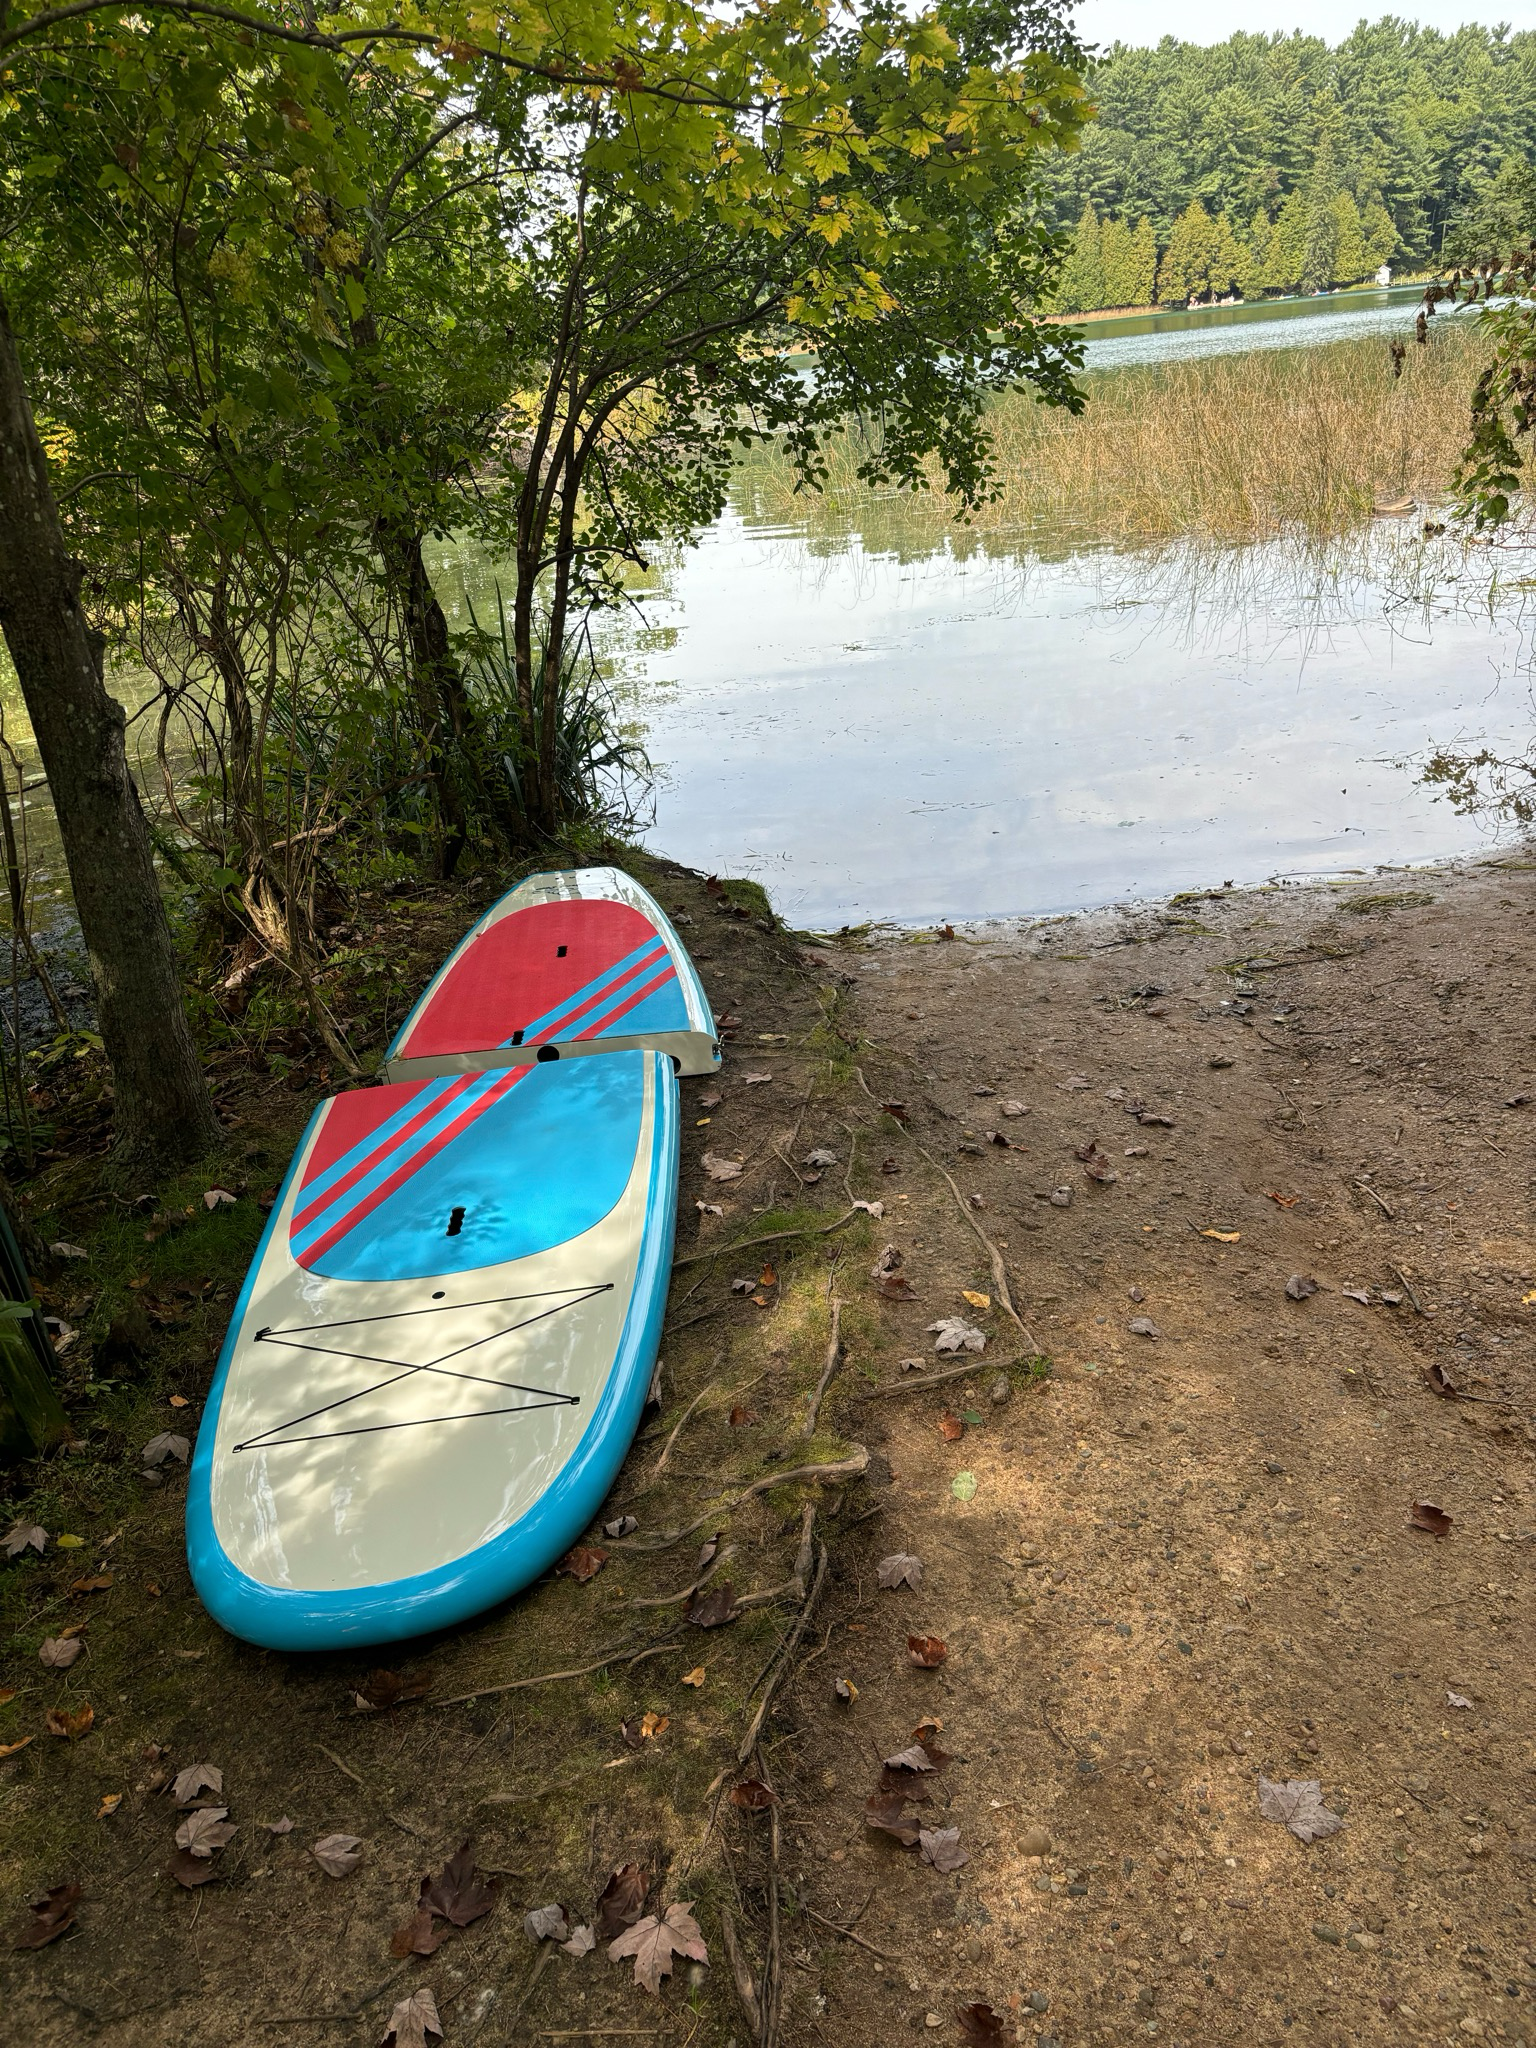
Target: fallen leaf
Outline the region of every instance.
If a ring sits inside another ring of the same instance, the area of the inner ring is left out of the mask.
[[[886,1794],[873,1794],[866,1800],[864,1814],[866,1826],[891,1835],[905,1846],[915,1846],[921,1832],[919,1820],[905,1813],[906,1796],[898,1791]]]
[[[638,1518],[632,1515],[625,1514],[603,1525],[604,1535],[613,1540],[619,1540],[635,1532],[639,1527]]]
[[[762,1071],[760,1072],[749,1072],[743,1078],[743,1086],[749,1086],[767,1084],[773,1082],[774,1076],[772,1072]]]
[[[419,1903],[435,1915],[460,1928],[470,1925],[490,1912],[497,1902],[500,1887],[494,1879],[487,1879],[475,1865],[472,1842],[465,1840],[436,1876],[423,1881]]]
[[[121,1805],[125,1794],[119,1793],[102,1794],[96,1818],[101,1819],[109,1817],[115,1813]]]
[[[524,1918],[525,1932],[536,1941],[547,1939],[562,1941],[569,1937],[569,1928],[563,1907],[556,1903],[551,1903],[526,1914]]]
[[[380,2048],[427,2048],[427,2036],[432,2035],[441,2039],[443,2034],[433,1992],[429,1986],[421,1986],[393,2007]]]
[[[449,1927],[438,1927],[429,1909],[419,1904],[408,1921],[393,1931],[390,1943],[391,1953],[399,1959],[411,1955],[430,1956],[450,1937]]]
[[[712,1562],[718,1552],[724,1531],[716,1531],[701,1544],[696,1563],[696,1572],[702,1572],[705,1567]]]
[[[806,1155],[802,1163],[809,1168],[816,1170],[824,1170],[839,1163],[839,1155],[825,1148],[816,1148]]]
[[[756,1283],[749,1277],[738,1277],[730,1282],[732,1293],[745,1295],[752,1293]]]
[[[592,1546],[577,1545],[568,1552],[556,1568],[557,1573],[571,1576],[579,1583],[588,1583],[607,1562],[607,1553]]]
[[[1213,1228],[1205,1228],[1200,1233],[1203,1237],[1227,1244],[1239,1242],[1241,1238],[1241,1233],[1236,1231],[1224,1231]]]
[[[51,1735],[73,1741],[79,1740],[89,1731],[94,1721],[94,1710],[88,1703],[75,1712],[62,1708],[49,1709],[45,1718],[46,1731]]]
[[[193,1888],[211,1881],[217,1874],[217,1865],[213,1860],[194,1856],[186,1850],[177,1848],[167,1868],[168,1874],[186,1888]]]
[[[1340,1288],[1341,1295],[1362,1305],[1370,1305],[1370,1296],[1368,1290],[1348,1287]]]
[[[674,1902],[659,1919],[655,1915],[642,1918],[608,1946],[609,1960],[633,1958],[635,1980],[644,1988],[659,1995],[662,1978],[670,1974],[675,1955],[707,1963],[708,1953],[701,1931],[691,1912],[691,1902]]]
[[[883,1218],[885,1211],[884,1202],[856,1200],[851,1204],[854,1210],[866,1213],[876,1220]]]
[[[740,1177],[744,1170],[744,1161],[706,1152],[702,1158],[702,1165],[708,1177],[715,1182],[728,1182]]]
[[[77,1535],[66,1533],[57,1537],[56,1542],[58,1549],[73,1550],[83,1548],[85,1539]]]
[[[921,1668],[929,1669],[936,1668],[946,1661],[948,1654],[947,1646],[941,1639],[930,1636],[908,1636],[907,1643],[911,1663]]]
[[[1294,1272],[1285,1283],[1285,1294],[1293,1301],[1301,1301],[1315,1295],[1319,1290],[1319,1284],[1312,1276]]]
[[[14,1742],[6,1744],[0,1744],[0,1759],[7,1758],[16,1754],[25,1749],[35,1738],[30,1734]]]
[[[205,1191],[202,1198],[205,1209],[211,1212],[221,1207],[234,1206],[238,1198],[233,1192],[220,1187],[214,1187]]]
[[[879,1293],[885,1298],[906,1301],[914,1298],[914,1292],[909,1278],[902,1270],[904,1263],[904,1256],[894,1244],[886,1244],[871,1270],[871,1277]]]
[[[695,1207],[702,1214],[724,1216],[724,1208],[718,1204],[708,1203],[701,1200],[695,1200]]]
[[[1139,1316],[1128,1320],[1127,1328],[1130,1333],[1152,1339],[1162,1338],[1161,1329],[1151,1317]]]
[[[1440,1537],[1447,1535],[1453,1526],[1453,1517],[1438,1506],[1428,1501],[1416,1501],[1412,1504],[1408,1520],[1412,1527]]]
[[[55,1670],[68,1670],[83,1652],[84,1644],[77,1638],[49,1638],[44,1641],[39,1650],[39,1658],[45,1668]]]
[[[89,1257],[88,1251],[84,1248],[66,1241],[56,1241],[50,1244],[49,1249],[55,1256],[70,1259],[84,1259]]]
[[[706,1679],[706,1670],[704,1666],[699,1666],[682,1675],[681,1683],[694,1688],[702,1688]]]
[[[911,1746],[883,1759],[884,1769],[928,1773],[940,1769],[947,1758],[933,1754],[926,1745],[915,1741]]]
[[[597,1904],[597,1928],[603,1939],[611,1939],[633,1924],[641,1917],[649,1881],[645,1869],[636,1863],[628,1863],[613,1871]]]
[[[765,1263],[756,1283],[759,1288],[771,1288],[777,1285],[778,1276],[771,1263]]]
[[[901,1170],[900,1163],[894,1155],[887,1155],[881,1162],[880,1172],[887,1175],[898,1175]]]
[[[640,1718],[640,1732],[642,1739],[650,1740],[659,1738],[670,1724],[670,1717],[648,1709]]]
[[[1137,1113],[1137,1123],[1144,1127],[1163,1128],[1174,1129],[1174,1120],[1169,1116],[1147,1110],[1142,1110]]]
[[[433,1674],[429,1671],[408,1676],[385,1668],[372,1670],[353,1696],[358,1711],[386,1711],[394,1706],[423,1698],[430,1690]]]
[[[1342,1818],[1323,1805],[1319,1780],[1272,1782],[1261,1774],[1258,1779],[1258,1797],[1260,1813],[1266,1818],[1281,1822],[1304,1844],[1330,1836],[1343,1826]]]
[[[257,1823],[266,1831],[276,1836],[285,1835],[293,1830],[294,1826],[292,1819],[285,1816],[274,1821]]]
[[[725,1625],[737,1619],[734,1588],[729,1581],[717,1581],[690,1602],[687,1618],[691,1624],[703,1628],[712,1628]]]
[[[904,1127],[909,1121],[910,1112],[906,1103],[898,1101],[885,1101],[880,1104],[881,1112],[890,1117]]]
[[[1454,1399],[1462,1398],[1462,1392],[1449,1377],[1440,1361],[1432,1360],[1422,1365],[1422,1375],[1432,1391],[1443,1398]]]
[[[197,1857],[210,1858],[231,1839],[236,1831],[236,1826],[227,1822],[228,1809],[224,1807],[204,1807],[192,1811],[178,1827],[174,1838],[178,1847]]]
[[[69,1591],[73,1594],[89,1594],[107,1590],[114,1582],[112,1574],[98,1574],[78,1579],[70,1584]]]
[[[1474,1705],[1473,1699],[1448,1689],[1446,1697],[1448,1706],[1454,1709],[1465,1710],[1471,1710]]]
[[[936,1334],[935,1351],[939,1353],[956,1353],[962,1350],[980,1353],[985,1349],[987,1338],[985,1333],[959,1318],[943,1318],[927,1326],[927,1334]]]
[[[188,1398],[178,1394],[172,1394],[169,1398],[169,1406],[179,1409],[188,1407],[190,1403]]]
[[[218,1794],[223,1792],[223,1777],[221,1768],[210,1764],[193,1764],[183,1769],[173,1780],[171,1789],[176,1805],[187,1806],[204,1790]]]
[[[965,1424],[960,1418],[947,1409],[942,1415],[938,1425],[942,1437],[948,1441],[958,1441],[965,1435]]]
[[[729,1427],[738,1428],[749,1426],[755,1419],[755,1413],[745,1406],[738,1404],[731,1409],[728,1419]]]
[[[575,1928],[570,1938],[559,1945],[563,1952],[579,1958],[594,1950],[597,1944],[597,1939],[591,1925],[581,1925]]]
[[[942,1873],[952,1873],[969,1863],[969,1856],[959,1845],[959,1828],[949,1828],[936,1830],[920,1829],[919,1840],[921,1860]]]
[[[968,2044],[983,2044],[1004,2040],[1004,2022],[989,2003],[978,2001],[956,2009],[956,2014],[964,2041]]]
[[[39,1525],[16,1522],[2,1541],[6,1556],[14,1559],[30,1547],[41,1555],[49,1539],[48,1532]]]
[[[859,1690],[854,1682],[846,1678],[838,1678],[834,1684],[834,1694],[837,1699],[846,1704],[853,1704],[859,1696]]]
[[[1287,1196],[1272,1190],[1267,1190],[1265,1195],[1283,1209],[1290,1209],[1297,1205],[1300,1197],[1296,1196]]]
[[[70,1930],[75,1924],[76,1907],[84,1894],[81,1884],[71,1883],[49,1889],[43,1899],[32,1903],[20,1922],[12,1944],[16,1949],[40,1949]]]
[[[914,1554],[896,1553],[880,1561],[877,1567],[877,1582],[880,1588],[891,1591],[905,1584],[915,1590],[921,1585],[924,1568],[920,1559]]]
[[[311,1853],[327,1875],[338,1880],[348,1875],[360,1864],[364,1844],[361,1839],[344,1833],[335,1833],[322,1838],[312,1845]]]
[[[942,1732],[944,1724],[939,1717],[932,1715],[924,1715],[912,1731],[913,1739],[922,1743],[929,1748],[931,1753],[936,1755],[928,1741],[929,1735],[936,1735]]]
[[[750,1812],[761,1812],[776,1803],[776,1796],[768,1786],[756,1779],[750,1779],[739,1782],[731,1791],[731,1801],[737,1807]]]
[[[968,1502],[975,1497],[977,1490],[977,1481],[974,1472],[967,1470],[956,1474],[951,1481],[950,1488],[952,1497],[961,1502]]]
[[[185,1436],[170,1432],[161,1432],[148,1441],[140,1454],[146,1466],[152,1468],[160,1466],[168,1459],[185,1464],[189,1461],[190,1443]]]

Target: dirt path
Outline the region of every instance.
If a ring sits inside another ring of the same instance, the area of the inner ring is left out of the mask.
[[[689,938],[731,1041],[722,1081],[685,1087],[684,1209],[661,1396],[609,1506],[595,1577],[557,1576],[475,1626],[388,1654],[280,1659],[229,1641],[201,1614],[181,1562],[179,1486],[138,1480],[142,1437],[195,1419],[221,1314],[200,1219],[152,1248],[152,1293],[202,1285],[210,1300],[152,1346],[131,1408],[6,1505],[83,1542],[6,1566],[0,1746],[36,1738],[0,1761],[0,1877],[9,1906],[80,1881],[77,1932],[0,1962],[0,1995],[19,2037],[42,2043],[378,2043],[397,1999],[431,1987],[449,2047],[647,2036],[699,2048],[773,2041],[871,2048],[906,2034],[1055,2044],[1536,2041],[1531,1580],[1535,1554],[1529,1124],[1536,1098],[1530,938],[1536,868],[1514,864],[1323,891],[1217,895],[1152,913],[802,950],[690,875],[647,871]],[[567,1955],[523,1930],[524,1914],[558,1900],[572,1927],[595,1923],[610,1874],[633,1862],[648,1914],[691,1900],[711,1967],[678,1961],[658,1999],[601,1952]],[[420,1885],[468,1837],[499,1902],[429,1956],[391,1955]],[[236,1831],[206,1887],[173,1880],[171,1771],[215,1761]],[[1259,1810],[1257,1780],[1314,1780],[1343,1828],[1306,1846]],[[987,1338],[973,1375],[915,1391],[903,1360],[943,1370],[928,1324],[957,1317]],[[924,1721],[943,1768],[904,1774],[883,1818],[927,1847],[866,1824],[866,1798]],[[425,1687],[426,1698],[359,1712],[377,1664]],[[40,1678],[38,1645],[83,1619],[88,1654]],[[279,1162],[308,1104],[280,1093],[261,1151]],[[327,1832],[360,1837],[359,1866],[332,1879],[310,1851]],[[48,1738],[45,1709],[96,1710],[81,1740]],[[1006,1318],[981,1230],[999,1249],[1027,1337]],[[919,1558],[921,1584],[879,1589],[881,1559]],[[401,975],[422,977],[443,945],[443,909]],[[88,1218],[60,1208],[49,1226],[99,1252]],[[1444,1536],[1411,1526],[1415,1501],[1452,1518]],[[908,1636],[940,1639],[945,1660],[919,1669]],[[902,1259],[884,1293],[871,1276],[888,1244]]]

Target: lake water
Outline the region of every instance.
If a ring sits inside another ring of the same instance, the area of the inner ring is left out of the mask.
[[[1423,287],[1407,286],[1372,290],[1083,322],[1086,369],[1109,369],[1132,364],[1270,348],[1288,348],[1376,334],[1412,335]],[[1440,310],[1435,319],[1461,318]]]

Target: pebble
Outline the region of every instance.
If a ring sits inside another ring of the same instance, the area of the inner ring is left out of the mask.
[[[990,1399],[993,1405],[1003,1405],[1009,1398],[1011,1390],[1010,1383],[1005,1374],[999,1374],[994,1381],[990,1389]]]
[[[1027,2001],[1030,2011],[1043,2014],[1050,2009],[1050,1999],[1048,1994],[1042,1990],[1033,1990],[1027,1994]]]
[[[924,2024],[929,2029],[937,2029],[943,2026],[943,2020],[939,2014],[930,2011],[925,2016]]]
[[[1045,1856],[1051,1852],[1052,1838],[1048,1832],[1038,1827],[1030,1827],[1025,1830],[1019,1841],[1019,1853],[1025,1856]]]
[[[983,1945],[979,1937],[973,1935],[965,1941],[965,1952],[968,1960],[974,1963],[979,1962],[982,1958],[984,1951]]]
[[[1341,1936],[1338,1929],[1327,1923],[1320,1922],[1313,1924],[1312,1931],[1314,1937],[1323,1942],[1332,1945],[1339,1945],[1341,1941]]]

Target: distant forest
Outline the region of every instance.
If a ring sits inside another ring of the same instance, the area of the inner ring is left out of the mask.
[[[1390,17],[1358,27],[1335,48],[1314,37],[1246,34],[1208,48],[1164,39],[1157,48],[1112,47],[1087,80],[1099,111],[1078,152],[1056,158],[1051,173],[1059,222],[1071,238],[1055,302],[1060,311],[1314,291],[1368,279],[1384,264],[1410,274],[1472,260],[1536,236],[1536,31],[1504,34],[1473,25],[1447,35]]]

